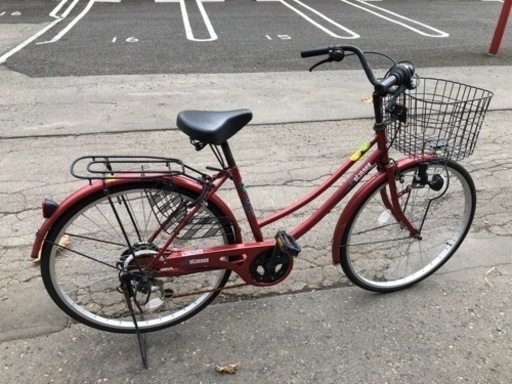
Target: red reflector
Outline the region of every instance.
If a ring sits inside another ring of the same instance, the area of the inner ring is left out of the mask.
[[[42,203],[43,216],[44,218],[48,218],[57,210],[58,206],[58,205],[55,201],[48,199],[44,199]]]

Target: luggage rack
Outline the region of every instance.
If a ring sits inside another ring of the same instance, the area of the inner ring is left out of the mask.
[[[88,155],[77,158],[71,165],[71,173],[75,178],[87,180],[91,182],[94,180],[106,180],[114,178],[119,179],[144,179],[165,176],[184,176],[192,179],[204,185],[208,182],[210,176],[186,165],[180,159],[152,156],[129,156],[107,155]]]

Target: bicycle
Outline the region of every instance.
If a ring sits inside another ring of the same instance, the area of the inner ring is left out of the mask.
[[[257,218],[228,141],[253,118],[249,109],[230,111],[183,111],[177,116],[177,125],[190,139],[197,151],[209,146],[220,166],[206,168],[205,172],[193,168],[174,158],[145,156],[82,156],[72,164],[71,174],[89,183],[58,204],[46,198],[42,205],[45,221],[37,233],[32,252],[34,259],[41,251],[41,272],[46,289],[59,308],[79,322],[104,331],[142,334],[176,325],[196,314],[212,302],[226,286],[230,273],[235,272],[243,281],[242,285],[269,286],[280,283],[288,276],[301,249],[297,242],[355,188],[334,229],[332,245],[333,264],[340,264],[347,277],[355,284],[370,291],[389,292],[407,288],[421,281],[436,271],[454,254],[465,238],[472,223],[476,204],[475,186],[469,173],[457,162],[472,154],[493,93],[486,90],[445,80],[419,78],[411,62],[395,62],[383,79],[376,79],[365,52],[355,46],[337,45],[301,51],[302,57],[328,56],[310,69],[327,62],[341,62],[347,55],[357,56],[373,88],[374,134],[323,183],[301,199],[267,217]],[[311,216],[289,232],[278,230],[275,239],[264,239],[261,229],[309,204],[354,167],[353,172]],[[253,236],[253,241],[243,242],[237,218],[217,192],[229,179],[233,182]],[[391,147],[406,155],[395,161],[389,153]]]

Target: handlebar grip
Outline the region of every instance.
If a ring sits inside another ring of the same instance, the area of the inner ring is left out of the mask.
[[[302,58],[312,57],[317,56],[328,54],[330,49],[332,49],[332,47],[324,46],[325,47],[320,47],[309,49],[301,50],[300,54]]]
[[[413,63],[405,61],[397,63],[389,72],[389,76],[384,79],[379,81],[375,84],[375,91],[380,94],[384,94],[388,92],[390,88],[396,85],[405,86],[409,88],[411,85],[411,80],[415,73],[415,67]]]
[[[397,84],[397,78],[395,75],[391,75],[378,82],[375,86],[375,91],[380,94],[384,94],[385,93],[392,87]]]

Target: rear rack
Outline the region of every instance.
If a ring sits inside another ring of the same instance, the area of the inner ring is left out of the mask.
[[[80,157],[73,162],[71,166],[71,173],[75,178],[88,180],[90,184],[94,180],[100,180],[121,179],[138,181],[149,180],[157,178],[167,178],[172,185],[171,177],[176,176],[181,176],[193,180],[202,186],[202,190],[196,200],[192,201],[186,205],[189,208],[194,207],[204,201],[211,184],[212,180],[210,176],[184,164],[180,159],[151,156],[128,156],[106,155],[88,155]],[[161,205],[165,205],[165,211],[170,206],[168,202],[162,202],[160,198],[153,197],[153,208],[161,214],[163,209]]]
[[[153,178],[156,176],[176,176],[181,175],[195,180],[203,184],[209,180],[208,175],[186,165],[180,159],[151,156],[128,156],[106,155],[88,155],[80,157],[73,162],[71,166],[71,174],[78,179],[92,180],[121,179],[138,179]]]

